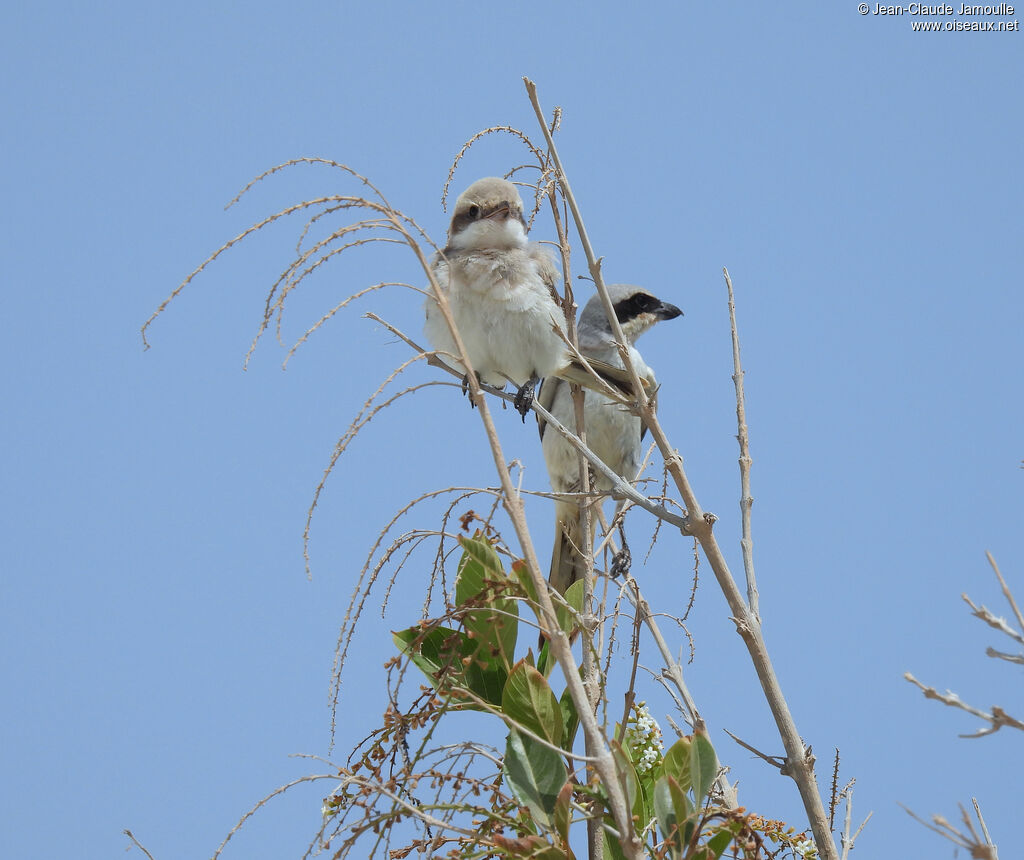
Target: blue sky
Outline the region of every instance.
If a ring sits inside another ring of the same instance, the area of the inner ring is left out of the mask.
[[[967,614],[960,592],[1006,613],[983,552],[991,549],[1023,600],[1021,398],[1021,33],[912,33],[910,19],[860,15],[852,3],[587,5],[377,4],[38,4],[10,12],[2,34],[4,335],[2,630],[4,857],[121,857],[130,827],[158,859],[209,856],[241,814],[264,793],[312,768],[289,753],[328,753],[330,656],[356,572],[389,513],[427,489],[495,483],[480,426],[454,389],[432,387],[377,417],[331,476],[312,527],[312,582],[305,578],[301,539],[306,510],[334,444],[365,399],[408,350],[360,314],[371,309],[419,337],[421,301],[408,291],[373,294],[317,332],[282,373],[283,350],[269,336],[241,371],[269,286],[288,262],[296,224],[263,234],[210,267],[154,324],[144,353],[138,328],[181,279],[222,242],[271,211],[308,196],[354,190],[328,170],[302,166],[272,179],[225,213],[223,206],[260,171],[297,155],[331,157],[359,169],[440,241],[448,224],[439,199],[451,160],[467,137],[492,124],[536,128],[520,77],[534,78],[546,108],[565,107],[559,147],[608,279],[643,284],[687,313],[640,343],[662,384],[661,417],[739,572],[737,453],[723,265],[736,286],[753,454],[754,535],[766,637],[801,733],[817,752],[822,783],[839,746],[844,777],[856,777],[855,818],[875,810],[854,856],[953,855],[896,806],[948,815],[977,795],[996,840],[1009,846],[1018,820],[1020,734],[962,741],[975,720],[926,701],[901,678],[906,670],[979,706],[1024,712],[1019,669],[983,656],[999,639]],[[722,728],[771,753],[781,750],[723,599],[705,574],[690,623],[698,648],[687,677],[749,809],[800,822],[796,788],[734,745]],[[370,611],[342,687],[341,753],[367,733],[384,704],[380,666],[393,653],[387,632],[416,618],[427,573],[406,569],[384,620]],[[301,290],[284,321],[288,343],[347,293],[385,278],[417,278],[408,256],[375,249],[326,270]],[[320,788],[279,800],[232,840],[227,857],[300,857],[318,821]],[[653,604],[677,608],[686,595],[688,545],[666,537],[638,575]],[[525,160],[515,142],[491,137],[463,160],[453,190]],[[499,411],[505,451],[525,463],[527,487],[545,488],[537,433]],[[549,551],[549,510],[539,501],[529,507],[542,557]],[[433,527],[438,509],[422,509],[408,525]],[[643,543],[651,524],[633,516],[634,545]]]

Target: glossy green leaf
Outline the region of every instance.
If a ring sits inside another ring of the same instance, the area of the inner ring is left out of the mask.
[[[529,860],[566,860],[566,854],[561,848],[552,845],[548,845],[532,851],[528,854]]]
[[[456,605],[463,609],[463,625],[470,638],[477,646],[480,657],[487,663],[500,664],[509,669],[514,661],[514,653],[518,630],[518,602],[507,595],[508,586],[513,583],[506,576],[499,557],[488,541],[479,533],[473,537],[458,539],[464,551],[460,561],[456,583]]]
[[[718,860],[734,838],[734,833],[729,829],[723,829],[710,838],[706,844],[707,851],[710,856]]]
[[[535,822],[550,832],[554,828],[553,814],[557,804],[559,793],[566,782],[567,772],[563,759],[558,753],[529,737],[512,730],[508,737],[502,770],[504,778],[518,803],[528,808]]]
[[[571,779],[567,779],[558,795],[552,818],[555,831],[560,837],[564,846],[568,846],[569,831],[572,815],[571,801],[573,796],[574,783]]]
[[[702,806],[718,771],[718,761],[713,747],[708,739],[702,735],[696,734],[693,738],[690,751],[690,764],[692,785],[697,806]]]
[[[564,595],[564,601],[576,612],[573,612],[559,601],[554,601],[556,613],[561,629],[569,636],[579,627],[577,619],[582,610],[584,591],[584,580],[578,580],[569,586]]]
[[[663,757],[663,767],[662,772],[667,776],[673,777],[684,792],[691,788],[690,767],[690,753],[691,745],[689,740],[685,738],[680,738],[666,751]]]
[[[559,703],[544,676],[536,669],[528,665],[524,659],[515,665],[504,687],[501,699],[501,707],[505,716],[556,746],[561,746],[563,731],[563,718]]]
[[[463,684],[476,696],[497,707],[501,707],[505,687],[507,683],[508,673],[502,665],[481,665],[475,660],[465,667],[462,678]],[[472,704],[466,707],[477,707]]]
[[[550,644],[546,639],[542,645],[538,654],[537,663],[537,669],[546,677],[550,676],[553,669],[557,664],[557,662],[551,653]]]
[[[654,791],[654,803],[655,813],[662,838],[668,841],[671,857],[678,858],[682,856],[682,837],[678,825],[678,819],[669,784],[669,777],[662,776],[655,784]]]
[[[687,826],[694,809],[683,787],[672,776],[666,776],[673,807],[676,814],[676,819],[682,829],[682,839],[684,847],[687,843],[692,832],[692,826]]]
[[[579,725],[579,715],[569,690],[565,688],[559,700],[559,706],[561,713],[563,726],[562,745],[563,749],[571,751]]]
[[[473,646],[462,632],[444,627],[436,627],[425,629],[415,627],[393,633],[393,640],[401,652],[407,654],[416,666],[422,670],[436,688],[442,670],[460,675],[462,670],[462,659],[473,653]]]
[[[620,783],[625,787],[627,795],[627,802],[632,813],[636,815],[642,815],[642,797],[638,789],[638,781],[633,763],[628,753],[618,742],[614,740],[610,743],[610,747],[620,779]]]
[[[425,630],[417,627],[393,633],[393,639],[400,650],[409,656],[413,663],[423,671],[438,692],[455,700],[460,708],[483,709],[458,693],[461,689],[468,690],[492,705],[500,707],[502,696],[508,673],[502,666],[487,665],[475,657],[476,647],[463,632],[438,626]]]
[[[532,578],[529,574],[527,566],[521,561],[515,561],[512,566],[512,571],[518,581],[528,600],[535,608],[538,603],[538,595]]]
[[[617,839],[606,830],[603,830],[603,860],[626,860],[623,850]],[[614,828],[614,823],[611,818],[607,818],[607,823]]]

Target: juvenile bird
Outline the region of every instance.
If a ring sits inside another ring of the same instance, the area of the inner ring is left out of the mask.
[[[620,404],[592,390],[584,393],[584,422],[587,444],[613,472],[630,482],[636,479],[642,462],[642,437],[647,432],[640,419]],[[634,345],[637,339],[659,321],[672,319],[683,314],[678,307],[658,299],[647,290],[637,286],[614,284],[607,288],[628,346],[630,358],[639,376],[649,384],[652,392],[656,385],[655,375]],[[549,581],[561,593],[583,575],[584,567],[580,531],[580,511],[576,500],[556,501],[556,526]],[[625,367],[613,338],[610,324],[599,296],[594,295],[584,306],[578,321],[578,341],[581,354],[621,368]],[[552,488],[557,493],[579,493],[581,485],[577,450],[540,420],[539,425],[543,450]],[[576,429],[575,410],[569,387],[561,378],[545,379],[539,394],[539,402],[560,422],[572,431]],[[613,489],[610,480],[595,472],[591,487],[595,492],[606,493]]]
[[[558,272],[549,254],[539,245],[528,241],[522,201],[515,185],[501,178],[490,177],[478,180],[458,197],[450,224],[447,245],[432,261],[433,275],[446,296],[473,369],[482,382],[502,387],[508,377],[518,388],[513,403],[524,419],[533,401],[535,385],[541,378],[558,375],[583,385],[595,386],[591,376],[572,356],[559,332],[565,331],[564,310],[556,303]],[[434,349],[456,357],[440,356],[450,366],[463,371],[453,337],[433,295],[425,301],[426,320],[424,330]],[[620,391],[630,392],[629,380],[619,367],[599,367],[594,368]]]

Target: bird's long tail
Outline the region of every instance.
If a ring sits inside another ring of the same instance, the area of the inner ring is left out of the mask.
[[[584,577],[585,567],[585,560],[581,552],[582,547],[579,505],[571,501],[556,501],[556,522],[549,581],[553,588],[563,595],[572,583]]]

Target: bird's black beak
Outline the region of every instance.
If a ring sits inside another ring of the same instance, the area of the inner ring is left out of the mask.
[[[484,213],[483,217],[487,219],[505,220],[511,216],[511,205],[507,202],[503,202]]]
[[[683,315],[683,311],[674,305],[664,302],[659,302],[659,306],[654,311],[655,316],[660,320],[669,320]]]

